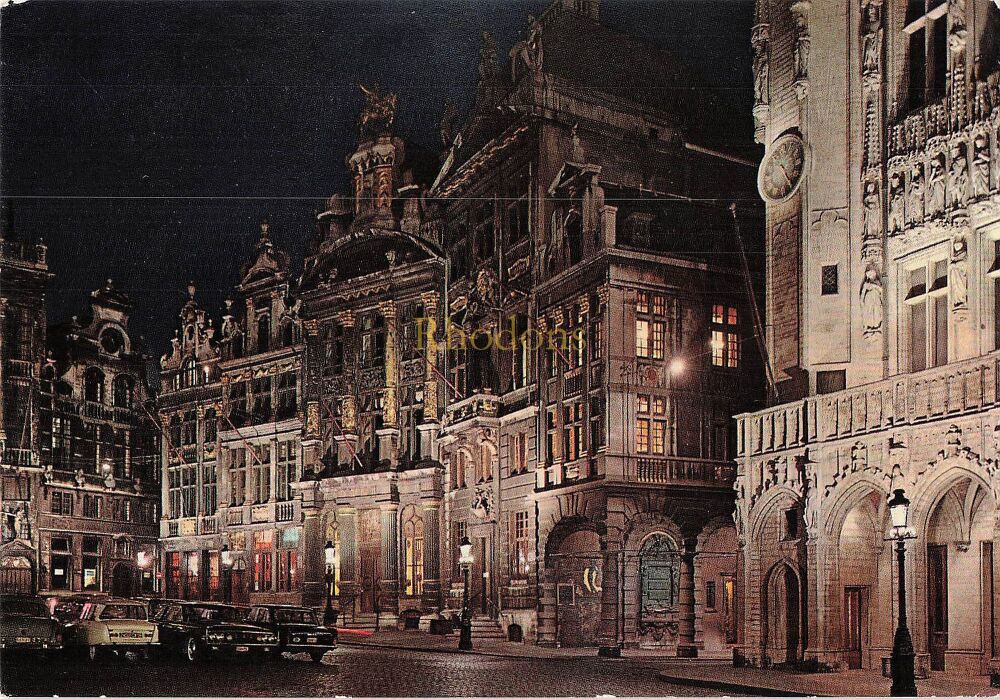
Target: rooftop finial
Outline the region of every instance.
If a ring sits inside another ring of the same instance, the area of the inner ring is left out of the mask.
[[[187,292],[190,300],[194,300],[196,289],[195,285],[193,281],[189,281],[187,288]]]
[[[266,216],[260,224],[261,236],[261,241],[267,241],[269,236],[269,222]]]

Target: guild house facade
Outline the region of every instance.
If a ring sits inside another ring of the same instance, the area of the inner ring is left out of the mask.
[[[987,0],[897,2],[870,0],[845,4],[759,1],[753,33],[757,138],[767,149],[759,174],[759,190],[767,204],[767,343],[774,408],[739,416],[737,493],[742,605],[740,617],[742,658],[757,665],[807,662],[831,668],[876,668],[891,651],[897,611],[896,578],[886,503],[894,489],[904,489],[912,503],[910,517],[916,538],[908,542],[907,611],[920,673],[930,670],[984,675],[998,660],[1000,546],[1000,354],[1000,230],[997,42],[1000,10]]]
[[[751,236],[760,223],[728,208],[734,185],[753,192],[753,165],[711,149],[721,125],[698,117],[686,71],[674,59],[600,24],[598,2],[557,2],[530,24],[504,61],[491,35],[483,34],[474,105],[462,124],[448,105],[440,126],[444,153],[428,152],[397,133],[395,95],[365,86],[356,149],[345,158],[354,186],[324,203],[298,280],[265,231],[221,324],[208,318],[190,295],[171,352],[162,360],[164,571],[171,596],[325,604],[327,581],[344,626],[430,626],[433,619],[459,612],[464,586],[457,545],[467,536],[474,543],[469,595],[478,633],[570,646],[660,648],[665,654],[729,654],[736,639],[736,530],[732,523],[735,438],[727,417],[758,405],[760,364],[745,281],[736,222]],[[584,42],[598,53],[582,67],[572,49]],[[710,249],[731,253],[709,260]]]
[[[2,241],[3,293],[3,433],[3,542],[0,551],[0,588],[5,592],[65,594],[84,591],[126,595],[152,593],[157,589],[158,437],[152,415],[152,393],[145,379],[145,357],[140,341],[128,332],[130,300],[110,282],[90,295],[90,307],[67,323],[47,328],[44,294],[51,277],[47,270],[46,246],[8,239]]]

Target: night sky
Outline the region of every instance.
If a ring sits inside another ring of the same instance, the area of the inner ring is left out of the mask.
[[[189,279],[198,286],[200,303],[215,314],[234,284],[258,237],[260,219],[269,216],[271,237],[299,263],[312,228],[311,213],[332,193],[348,185],[344,159],[356,142],[355,122],[362,99],[357,83],[375,84],[398,93],[397,130],[407,141],[439,149],[437,128],[445,98],[466,109],[474,92],[481,30],[495,33],[501,61],[525,25],[527,13],[545,8],[546,0],[251,2],[58,2],[30,0],[0,10],[0,191],[19,239],[45,239],[55,277],[49,303],[50,323],[84,311],[87,294],[110,277],[134,300],[132,333],[146,336],[147,351],[156,358],[166,350]],[[715,85],[735,90],[748,127],[737,138],[749,143],[751,0],[602,0],[601,21],[671,51]]]

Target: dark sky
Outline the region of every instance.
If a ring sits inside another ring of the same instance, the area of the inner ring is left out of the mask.
[[[134,299],[133,331],[146,337],[149,354],[157,357],[165,351],[189,279],[197,284],[202,305],[215,311],[230,292],[256,241],[260,219],[270,216],[272,238],[298,261],[311,230],[310,214],[323,199],[348,184],[343,160],[356,143],[355,122],[362,100],[356,83],[376,83],[400,94],[396,130],[409,141],[437,149],[441,104],[449,97],[464,110],[473,94],[481,30],[493,31],[502,57],[525,26],[526,13],[545,8],[546,0],[386,1],[61,2],[32,0],[0,10],[0,195],[10,208],[17,237],[46,240],[55,279],[50,297],[50,322],[61,321],[85,308],[87,294],[110,277]],[[751,0],[603,0],[602,21],[671,51],[716,85],[737,90],[749,117]]]

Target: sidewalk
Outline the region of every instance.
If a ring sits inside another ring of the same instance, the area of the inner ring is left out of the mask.
[[[751,668],[735,668],[730,663],[675,660],[659,675],[667,682],[727,692],[782,696],[888,696],[892,681],[878,673],[862,670],[854,670],[835,673],[805,673],[777,670],[763,670]],[[916,681],[919,696],[1000,696],[1000,689],[989,687],[989,676],[949,675],[935,672],[929,679]]]

